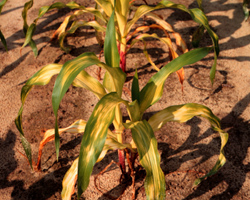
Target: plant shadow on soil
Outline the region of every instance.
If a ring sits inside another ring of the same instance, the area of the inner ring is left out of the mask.
[[[247,131],[250,129],[250,125],[249,121],[244,121],[240,116],[250,103],[250,93],[237,103],[229,114],[221,120],[222,129],[228,129],[229,136],[229,140],[225,148],[225,153],[227,161],[223,169],[213,176],[204,181],[190,194],[184,200],[189,200],[200,196],[211,190],[223,182],[226,182],[228,185],[226,190],[219,194],[214,195],[211,199],[230,199],[239,192],[246,178],[246,174],[250,171],[250,164],[244,164],[244,159],[246,159],[247,151],[250,145],[250,137]],[[14,152],[13,148],[16,141],[16,135],[11,131],[9,131],[5,140],[0,139],[0,146],[2,147],[0,155],[2,155],[7,159],[2,159],[1,168],[1,180],[0,189],[11,187],[14,187],[12,194],[12,200],[23,199],[38,199],[43,200],[47,199],[62,189],[61,183],[64,175],[70,166],[63,164],[69,162],[59,158],[62,167],[52,172],[47,174],[41,179],[34,183],[28,189],[24,189],[24,183],[21,179],[9,181],[8,177],[17,167],[17,162],[14,157]],[[198,118],[194,118],[186,123],[191,126],[191,131],[189,136],[185,142],[176,150],[170,149],[168,144],[164,143],[159,143],[158,147],[162,152],[162,162],[161,166],[165,174],[178,170],[182,164],[188,161],[200,157],[202,154],[202,159],[198,165],[206,161],[215,155],[204,151],[209,148],[214,149],[214,146],[220,146],[220,140],[218,137],[213,139],[209,144],[196,144],[201,140],[212,135],[214,133],[209,129],[199,137],[199,128],[197,125],[202,121]],[[94,168],[93,174],[97,174],[103,170],[107,163],[111,163],[111,160],[117,160],[116,152],[112,152],[101,161],[102,162],[96,164]],[[76,147],[81,141],[81,136],[80,136],[61,146],[61,151],[67,151]],[[124,183],[122,183],[106,193],[107,194],[112,193],[112,191],[124,189]],[[180,158],[179,156],[172,156],[186,150],[195,150],[186,154]],[[136,182],[144,180],[145,173],[141,172],[136,179]],[[104,195],[98,199],[106,199],[106,195]],[[5,152],[13,156],[4,156]],[[131,183],[127,183],[125,186],[131,185]]]

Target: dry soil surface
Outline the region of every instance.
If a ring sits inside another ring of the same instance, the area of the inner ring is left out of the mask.
[[[193,102],[207,105],[221,120],[222,128],[229,133],[229,141],[225,148],[227,162],[223,168],[215,175],[202,182],[197,188],[191,188],[195,178],[209,171],[215,163],[219,153],[220,141],[218,134],[212,131],[207,121],[196,117],[184,124],[169,123],[156,133],[156,137],[159,143],[158,147],[161,154],[161,164],[166,180],[166,199],[236,199],[250,199],[250,122],[250,30],[249,21],[244,21],[241,0],[204,0],[203,6],[210,25],[219,37],[220,50],[215,81],[212,88],[209,78],[209,72],[213,62],[213,52],[201,61],[193,65],[185,67],[185,78],[183,94],[176,74],[172,74],[165,83],[163,98],[154,106],[147,111],[148,116],[157,111],[171,105]],[[31,200],[60,199],[61,183],[64,175],[80,151],[81,134],[73,135],[66,133],[61,138],[61,143],[59,161],[56,161],[54,143],[46,144],[42,158],[42,170],[38,172],[32,171],[26,160],[20,153],[24,153],[14,121],[21,105],[20,94],[21,89],[27,79],[48,63],[63,63],[85,52],[94,52],[99,55],[101,49],[96,41],[94,30],[90,28],[83,28],[66,38],[66,43],[72,47],[71,53],[67,54],[60,50],[58,42],[49,40],[53,33],[65,17],[69,15],[72,11],[65,9],[51,11],[38,21],[38,25],[34,37],[39,50],[39,56],[35,58],[29,46],[25,47],[20,55],[20,49],[24,41],[21,13],[26,0],[9,0],[2,11],[0,24],[0,28],[6,38],[9,51],[6,53],[1,43],[0,44],[0,146],[0,200]],[[54,124],[54,118],[51,106],[51,96],[54,78],[48,86],[36,87],[30,92],[24,108],[23,123],[25,134],[32,146],[34,161],[37,157],[38,145],[42,138],[41,130],[53,128]],[[93,95],[85,90],[71,87],[61,103],[59,113],[59,127],[66,127],[76,120],[81,118],[87,120],[97,101]],[[141,86],[145,85],[147,80],[155,73],[143,55],[143,44],[138,43],[128,54],[127,61],[127,77],[126,87],[130,88],[135,69],[138,69]],[[191,41],[191,35],[198,25],[192,21],[189,15],[177,10],[166,9],[157,12],[165,19],[181,34],[190,49],[192,48]],[[100,185],[106,193],[118,198],[125,186],[127,188],[121,199],[131,199],[132,190],[131,183],[123,184],[119,183],[120,170],[115,164],[103,175],[98,178]],[[113,160],[117,161],[117,152],[110,152],[103,160],[95,165],[89,186],[80,199],[110,199],[104,195],[98,192],[93,185],[93,177]],[[168,50],[156,41],[148,41],[149,52],[159,68],[168,62]],[[28,20],[29,24],[35,19],[41,6],[49,5],[53,2],[49,0],[35,1],[33,8],[28,12]],[[136,199],[146,199],[143,185],[145,171],[141,171],[136,178]],[[197,7],[196,1],[173,0],[177,3],[183,3],[190,8]],[[206,33],[200,46],[212,45],[209,37]],[[75,0],[85,6],[94,6],[94,1]],[[96,77],[96,66],[87,70]],[[93,19],[91,15],[84,15],[85,20]],[[147,0],[150,5],[158,2]],[[130,99],[128,94],[124,93],[124,98]],[[152,23],[142,21],[138,23]],[[77,199],[75,194],[72,199]]]

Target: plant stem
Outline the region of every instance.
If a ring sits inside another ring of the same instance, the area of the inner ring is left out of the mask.
[[[126,47],[127,43],[126,38],[122,38],[121,41],[119,50],[120,58],[120,66],[124,73],[126,70]]]
[[[123,174],[127,173],[126,172],[125,163],[125,159],[124,150],[118,150],[118,153],[119,163]]]

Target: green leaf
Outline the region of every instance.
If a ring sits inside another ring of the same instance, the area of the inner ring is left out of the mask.
[[[102,98],[95,107],[87,123],[84,135],[83,136],[81,146],[79,158],[78,171],[78,199],[88,186],[91,173],[92,173],[93,167],[102,151],[106,138],[109,125],[111,124],[114,118],[115,110],[116,106],[123,102],[125,102],[115,93],[109,93]]]
[[[7,44],[4,36],[1,31],[0,29],[0,37],[1,41],[4,46],[6,51],[8,51],[7,46]]]
[[[114,10],[111,16],[107,25],[106,34],[104,44],[104,51],[105,61],[108,66],[115,67],[119,67],[120,60],[120,56],[118,50],[116,39],[116,33],[114,21],[114,12],[115,12]]]
[[[131,88],[132,92],[132,101],[137,100],[139,104],[140,100],[140,94],[139,85],[138,76],[137,69],[136,69],[132,84],[132,90]]]
[[[205,106],[198,104],[193,103],[189,103],[189,104],[180,105],[176,106],[171,106],[153,115],[148,121],[154,131],[156,131],[162,127],[165,123],[170,121],[181,122],[185,122],[189,120],[195,116],[199,116],[209,120],[210,123],[212,127],[215,131],[219,132],[221,140],[221,144],[220,153],[219,157],[215,165],[211,171],[204,176],[200,178],[195,181],[194,185],[197,185],[205,178],[214,174],[225,164],[226,160],[223,149],[226,144],[228,140],[228,134],[222,130],[221,130],[220,126],[220,122],[218,118],[214,115],[210,109]]]
[[[211,49],[212,48],[201,48],[193,50],[181,55],[163,67],[162,67],[160,71],[155,74],[149,81],[145,87],[141,90],[140,95],[140,110],[141,114],[150,106],[157,102],[161,97],[162,95],[164,83],[167,78],[171,73],[175,72],[183,67],[183,66],[192,64],[200,60],[208,54]]]
[[[157,147],[157,141],[154,135],[154,133],[151,127],[148,122],[144,120],[145,121],[140,121],[128,124],[124,124],[125,127],[131,129],[132,131],[132,136],[137,148],[140,158],[140,162],[146,171],[145,188],[147,199],[160,199],[165,199],[165,178],[160,166],[160,156]]]

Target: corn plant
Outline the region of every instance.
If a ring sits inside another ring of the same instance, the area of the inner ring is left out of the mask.
[[[147,199],[164,199],[165,195],[165,179],[164,174],[160,167],[160,157],[154,132],[161,128],[164,124],[170,121],[181,122],[185,122],[195,116],[203,117],[209,121],[213,129],[219,133],[221,140],[221,146],[218,160],[210,172],[196,180],[195,185],[199,184],[202,180],[214,174],[225,164],[226,160],[223,149],[228,139],[228,134],[221,130],[219,119],[212,113],[210,109],[202,105],[191,103],[171,106],[164,109],[155,114],[147,120],[142,117],[146,109],[153,105],[162,97],[164,82],[170,74],[179,70],[184,66],[197,62],[207,55],[214,48],[208,47],[195,49],[181,55],[170,62],[160,69],[160,71],[153,75],[146,85],[140,91],[137,71],[135,73],[131,89],[131,101],[125,100],[121,97],[126,76],[119,66],[121,58],[118,51],[115,27],[115,18],[118,18],[115,5],[107,25],[104,46],[104,52],[105,62],[101,62],[95,54],[91,53],[84,53],[72,60],[68,61],[64,64],[51,64],[44,67],[32,76],[23,87],[21,93],[21,98],[22,104],[15,122],[20,134],[21,140],[27,157],[31,166],[33,167],[31,147],[24,135],[22,124],[22,115],[24,103],[27,96],[32,87],[36,85],[46,85],[54,75],[58,75],[56,79],[52,95],[52,104],[55,117],[55,128],[47,131],[44,136],[39,148],[39,153],[38,168],[40,165],[40,159],[43,147],[49,141],[55,140],[56,154],[58,160],[59,150],[59,137],[63,132],[76,133],[84,133],[82,139],[79,157],[75,160],[63,179],[62,199],[70,199],[73,192],[77,180],[79,198],[89,185],[90,178],[94,165],[104,157],[108,150],[119,150],[124,153],[125,152],[131,170],[128,173],[124,167],[124,155],[120,154],[119,159],[122,173],[133,176],[133,162],[138,154],[140,163],[146,172],[145,185],[144,183]],[[68,127],[60,129],[58,127],[58,111],[60,102],[71,84],[91,91],[99,100],[88,120],[78,120]],[[96,65],[107,70],[102,84],[95,78],[88,74],[84,69],[93,65]],[[126,143],[121,139],[125,129],[131,130],[132,140],[130,143]],[[120,108],[120,104],[125,104],[130,120],[124,121]],[[109,129],[111,124],[113,124],[114,130]]]
[[[9,50],[7,48],[7,44],[4,36],[1,30],[0,31],[0,37],[1,41],[4,46],[6,51]],[[0,3],[0,15],[2,10],[2,9],[5,4],[7,1],[8,0],[2,0]]]
[[[126,57],[127,53],[138,41],[142,41],[144,44],[144,49],[143,51],[147,59],[155,70],[159,71],[159,68],[155,65],[147,51],[145,38],[152,38],[157,39],[168,47],[170,60],[174,59],[179,56],[174,49],[170,37],[171,33],[175,39],[177,46],[181,49],[182,53],[186,53],[188,50],[186,45],[180,34],[174,31],[171,25],[164,20],[159,16],[151,12],[153,11],[166,8],[170,8],[179,9],[190,14],[193,20],[200,25],[199,29],[195,33],[193,39],[193,44],[197,46],[205,29],[207,30],[212,40],[214,48],[214,63],[211,69],[210,76],[212,84],[215,77],[217,57],[219,53],[218,38],[216,34],[210,28],[206,17],[202,10],[197,8],[191,9],[187,9],[183,4],[176,4],[170,1],[163,0],[155,6],[142,5],[138,7],[134,6],[132,0],[118,0],[116,4],[115,30],[117,38],[120,58],[120,66],[125,73],[126,69]],[[37,49],[32,37],[36,27],[37,21],[47,12],[52,9],[58,8],[56,9],[67,7],[71,9],[76,9],[73,14],[66,17],[60,27],[55,32],[52,38],[58,38],[61,49],[69,53],[70,48],[64,46],[64,40],[67,35],[75,32],[79,27],[90,26],[96,30],[96,37],[100,45],[103,46],[103,40],[106,30],[106,26],[114,7],[114,0],[95,0],[96,4],[96,8],[88,8],[79,5],[74,2],[72,2],[65,4],[58,2],[51,5],[40,8],[39,15],[29,27],[27,24],[26,17],[28,9],[33,5],[33,0],[30,0],[25,6],[23,13],[24,25],[24,30],[26,37],[23,47],[30,43],[36,56],[37,54]],[[139,26],[135,26],[137,21],[144,16],[155,21],[156,24]],[[86,13],[90,13],[94,15],[94,20],[90,21],[76,20],[75,17],[83,15]],[[146,33],[151,29],[160,29],[165,33],[165,37],[159,37],[156,33],[150,34]],[[176,72],[182,84],[184,77],[183,68]],[[74,19],[74,21],[71,26],[67,29],[68,23]],[[198,0],[199,5],[201,8],[201,0]],[[133,13],[132,17],[129,16]]]

